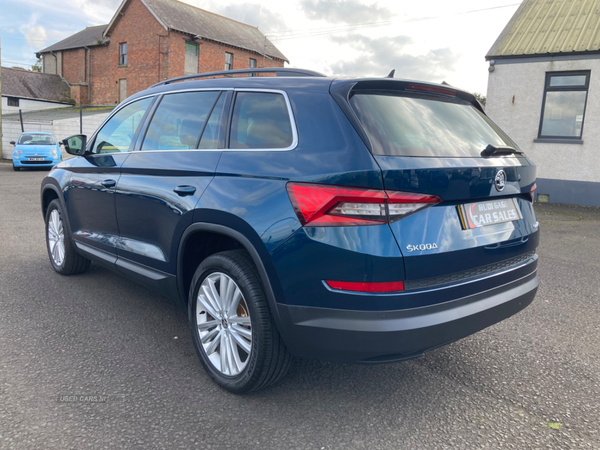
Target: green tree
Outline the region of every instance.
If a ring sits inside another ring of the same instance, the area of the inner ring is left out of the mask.
[[[482,94],[478,93],[474,93],[475,98],[484,106],[486,105],[486,96]]]
[[[37,72],[42,72],[42,59],[40,58],[38,58],[35,64],[31,66],[31,70]]]

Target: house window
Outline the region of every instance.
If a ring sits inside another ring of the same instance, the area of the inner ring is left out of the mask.
[[[185,64],[184,73],[185,75],[196,74],[198,73],[198,64],[199,48],[198,44],[187,42],[185,44]]]
[[[119,60],[119,65],[127,65],[127,43],[120,43],[119,46],[120,53]]]
[[[232,70],[233,68],[233,54],[231,53],[226,52],[225,55],[225,70]]]
[[[538,137],[540,138],[581,139],[590,75],[590,71],[579,71],[577,72],[550,72],[546,74],[544,97]]]
[[[252,58],[249,58],[249,67],[250,69],[254,69],[257,68],[257,60]],[[252,73],[248,75],[250,76],[254,76],[257,74],[253,73]]]
[[[11,97],[7,97],[7,106],[12,107],[19,107],[19,98]]]

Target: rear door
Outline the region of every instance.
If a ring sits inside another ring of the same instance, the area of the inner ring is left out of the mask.
[[[499,267],[531,256],[537,245],[537,222],[533,211],[530,192],[535,182],[535,166],[523,155],[509,152],[508,148],[519,149],[474,103],[450,89],[404,84],[400,90],[356,90],[351,94],[350,103],[370,141],[374,158],[381,167],[386,190],[437,195],[442,202],[395,221],[390,225],[404,256],[407,282],[441,276],[488,267]],[[485,156],[484,150],[489,144],[505,151],[503,155]]]
[[[131,269],[131,261],[169,274],[176,274],[176,257],[180,236],[192,220],[192,212],[200,197],[213,177],[224,143],[224,133],[223,126],[226,106],[229,101],[230,91],[211,90],[170,93],[162,95],[138,141],[138,147],[121,167],[121,176],[117,185],[116,208],[120,237],[117,251],[119,258],[118,267],[126,271]]]

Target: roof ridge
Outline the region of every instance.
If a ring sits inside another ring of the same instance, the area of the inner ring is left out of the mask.
[[[23,72],[32,74],[36,74],[50,76],[60,76],[56,74],[47,73],[30,70],[23,68],[15,68],[3,66],[0,67],[2,71],[6,70],[10,70],[18,72]]]
[[[212,12],[188,3],[184,2],[180,0],[171,0],[177,2],[196,9],[210,14],[219,17],[247,26],[251,28],[259,29],[258,28],[258,26],[253,26],[248,24],[228,17]]]

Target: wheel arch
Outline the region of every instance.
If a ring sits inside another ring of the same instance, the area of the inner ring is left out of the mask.
[[[278,326],[280,322],[277,305],[277,300],[281,295],[281,288],[276,278],[275,271],[259,236],[252,230],[255,235],[251,238],[242,232],[224,224],[211,222],[196,222],[187,227],[181,236],[177,258],[177,285],[180,298],[184,304],[187,304],[191,279],[186,281],[184,266],[186,259],[186,251],[190,251],[188,244],[193,237],[203,233],[221,236],[228,240],[228,246],[237,243],[237,247],[222,248],[220,251],[238,248],[247,251],[256,267],[265,292],[271,314]],[[207,257],[216,252],[214,252],[206,255]],[[252,240],[259,241],[253,244]]]
[[[45,220],[47,211],[49,205],[53,200],[58,199],[61,204],[63,211],[66,213],[65,203],[60,191],[61,190],[52,184],[49,183],[42,186],[41,197],[41,207],[44,220]]]

